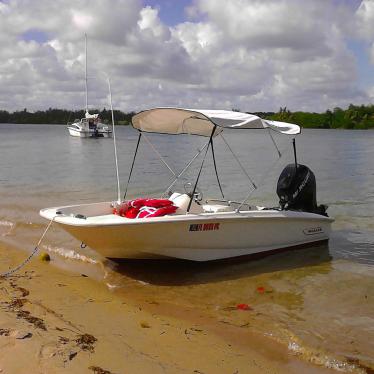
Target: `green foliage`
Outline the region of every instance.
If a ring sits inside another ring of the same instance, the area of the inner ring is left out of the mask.
[[[76,111],[72,111],[61,109],[56,109],[50,108],[44,111],[28,112],[26,108],[21,111],[16,111],[12,113],[2,110],[0,110],[0,123],[34,124],[65,124],[68,122],[72,122],[76,119],[84,118],[85,114],[83,110]],[[124,113],[118,110],[114,110],[114,117],[116,124],[127,125],[131,122],[131,119],[135,112]],[[101,119],[105,122],[111,123],[111,111],[104,108],[102,111],[93,109],[89,112],[93,113],[99,113]]]
[[[253,113],[263,118],[273,120],[295,123],[305,128],[331,128],[354,129],[374,129],[374,105],[356,105],[350,104],[348,108],[344,109],[336,107],[323,113],[300,112],[302,111],[292,112],[286,107],[281,107],[277,113],[271,112],[261,112]],[[41,124],[65,124],[84,117],[84,110],[74,111],[50,108],[44,111],[29,112],[25,109],[11,113],[4,110],[0,110],[0,123]],[[116,109],[114,112],[115,123],[119,125],[127,125],[131,123],[131,119],[135,112],[131,112],[125,113]],[[111,111],[104,108],[103,110],[91,110],[91,113],[98,113],[104,122],[111,123]]]
[[[358,106],[350,104],[347,110],[337,107],[332,110],[328,110],[324,113],[296,112],[292,112],[285,107],[280,109],[277,113],[257,113],[260,117],[267,119],[295,123],[304,128],[331,128],[354,129],[374,129],[374,105],[370,105],[366,106],[362,105]]]

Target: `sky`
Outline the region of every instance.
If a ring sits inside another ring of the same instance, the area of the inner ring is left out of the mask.
[[[106,74],[110,77],[114,108],[127,112],[160,106],[172,106],[203,109],[237,109],[250,112],[276,111],[285,106],[293,111],[299,110],[320,112],[337,107],[345,108],[350,104],[374,104],[374,0],[90,0],[0,0],[0,110],[44,110],[50,108],[83,109],[85,105],[85,48],[84,35],[87,34],[88,98],[90,108],[109,108]]]

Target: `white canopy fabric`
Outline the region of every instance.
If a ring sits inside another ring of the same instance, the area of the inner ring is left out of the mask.
[[[215,125],[218,126],[214,135],[218,135],[224,128],[239,129],[260,129],[269,128],[280,133],[288,135],[298,135],[301,131],[298,125],[282,122],[265,120],[255,115],[239,112],[220,110],[203,110],[176,108],[155,108],[140,112],[132,117],[132,126],[140,131],[167,134],[186,134],[206,136],[210,136]]]

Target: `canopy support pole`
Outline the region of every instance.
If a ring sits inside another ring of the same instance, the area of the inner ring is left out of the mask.
[[[279,158],[283,157],[282,156],[282,155],[271,133],[271,131],[269,127],[268,129],[268,133],[276,150],[278,154]]]
[[[280,153],[280,157],[276,160],[274,164],[273,163],[265,173],[259,183],[259,185],[262,185],[263,182],[267,177],[275,166],[279,161],[283,155],[284,154]],[[241,207],[246,204],[246,202],[252,194],[255,189],[252,189],[245,198],[240,205],[236,210],[236,212],[239,212]],[[286,149],[283,153],[288,154],[287,150]],[[289,146],[287,149],[289,150]]]
[[[246,197],[241,203],[237,209],[236,208],[236,213],[239,213],[242,206],[246,204],[246,202],[249,198],[255,189],[253,188]]]
[[[219,188],[223,199],[224,199],[224,195],[221,184],[219,178],[217,169],[215,156],[213,144],[213,139],[211,143],[212,154],[214,166],[216,176]]]
[[[171,190],[170,189],[178,180],[188,169],[192,164],[193,162],[201,153],[209,144],[209,140],[208,142],[204,144],[204,146],[200,149],[198,149],[198,151],[185,167],[175,178],[171,184],[169,185],[164,193],[164,195],[167,191]]]
[[[297,159],[296,144],[295,139],[294,137],[292,141],[293,143],[293,147],[294,155],[295,167],[297,171],[298,166]]]
[[[205,153],[204,157],[202,161],[198,175],[193,189],[192,194],[190,197],[190,199],[187,210],[187,214],[190,210],[191,206],[194,196],[197,186],[204,163],[204,162],[206,158],[209,147],[212,143],[212,141],[217,125],[214,125],[212,132],[210,136],[209,140]]]
[[[257,189],[257,187],[256,185],[251,178],[238,158],[235,154],[226,140],[222,134],[222,133],[220,134],[226,145],[242,170],[244,174],[245,174],[252,185],[253,187],[253,189]]]
[[[124,201],[126,198],[127,192],[129,184],[133,169],[136,157],[138,150],[139,145],[142,134],[143,133],[139,131],[139,135],[137,143],[135,152],[132,163],[128,179],[124,195]]]
[[[157,150],[152,143],[147,137],[144,133],[144,138],[151,147],[156,154],[162,162],[174,176],[175,177],[177,177],[176,173],[175,173],[162,156]]]

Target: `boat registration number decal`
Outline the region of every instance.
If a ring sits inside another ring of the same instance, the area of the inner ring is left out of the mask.
[[[207,223],[203,224],[190,224],[189,229],[189,231],[212,231],[219,230],[220,224],[221,223]]]
[[[324,230],[320,227],[314,227],[312,228],[304,229],[303,232],[305,235],[313,235],[317,234],[324,233]]]

